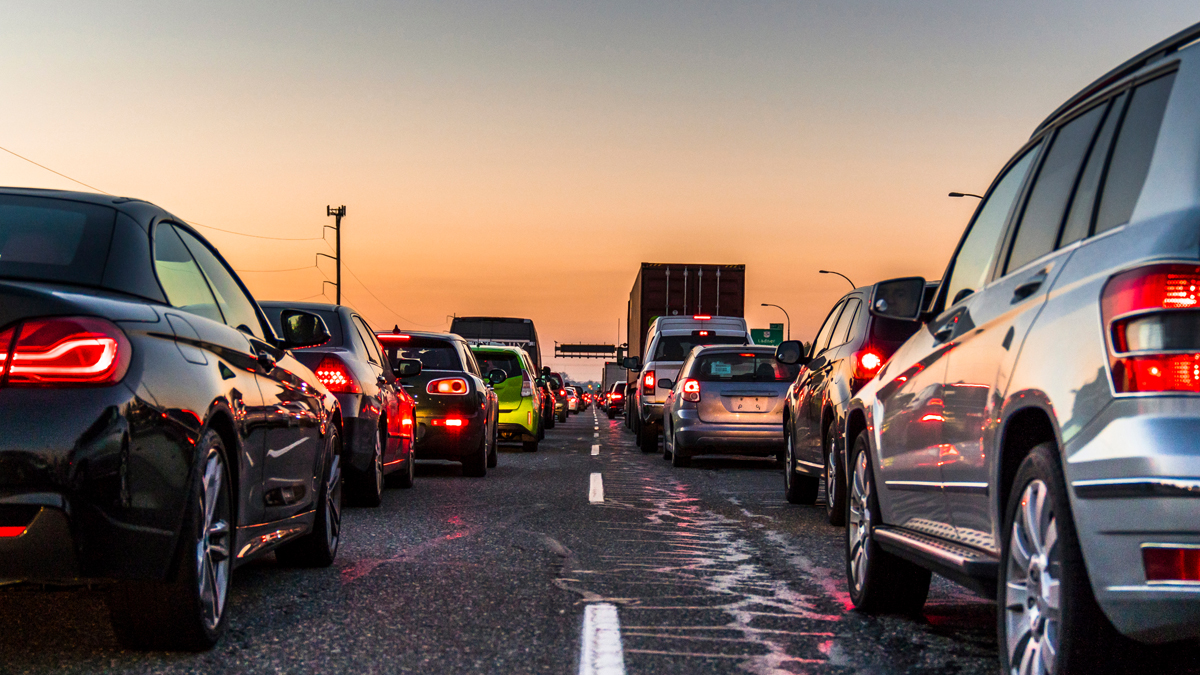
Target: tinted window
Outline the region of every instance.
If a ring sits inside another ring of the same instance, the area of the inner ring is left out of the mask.
[[[1174,78],[1174,73],[1156,79],[1135,88],[1119,132],[1106,176],[1095,231],[1099,233],[1128,222],[1144,184]]]
[[[775,360],[773,353],[717,353],[700,355],[693,364],[689,376],[703,382],[793,382],[799,373],[799,366],[783,364]]]
[[[628,383],[615,383],[613,391],[623,394],[626,390]]]
[[[742,345],[747,344],[746,336],[712,335],[703,337],[691,335],[660,335],[656,346],[654,360],[659,361],[683,361],[692,348],[699,345],[719,345],[723,344]]]
[[[1013,270],[1054,250],[1067,206],[1086,155],[1105,111],[1105,106],[1097,106],[1063,126],[1056,134],[1039,170],[1015,238],[1006,270]]]
[[[851,335],[861,302],[859,299],[851,299],[846,302],[845,307],[834,328],[830,342],[831,346],[838,346],[844,344],[850,339]]]
[[[844,303],[839,303],[831,312],[819,331],[812,345],[811,354],[814,355],[822,351],[828,346],[829,340],[839,316]]]
[[[473,353],[483,373],[489,372],[493,369],[499,369],[503,371],[511,378],[522,374],[521,360],[517,354],[509,352],[487,351],[477,351]]]
[[[432,370],[440,370],[463,371],[456,345],[450,341],[431,338],[421,338],[414,336],[402,345],[389,341],[385,348],[388,358],[393,361],[397,358],[417,359],[421,361],[423,369]]]
[[[456,343],[460,353],[460,357],[465,364],[467,371],[473,374],[482,376],[478,363],[469,348],[465,344],[461,343]]]
[[[174,307],[219,322],[225,321],[204,276],[188,250],[170,225],[162,224],[155,229],[155,266],[159,281],[167,297],[168,302]]]
[[[1078,184],[1058,246],[1063,246],[1087,237],[1092,225],[1096,196],[1112,144],[1113,137],[1121,116],[1126,95],[1121,93],[1112,103],[1099,133],[1094,142]]]
[[[954,260],[948,286],[947,301],[953,305],[978,290],[985,284],[996,255],[997,246],[1014,201],[1036,154],[1036,145],[1013,164],[1005,174],[999,178],[979,210],[966,235]]]
[[[261,323],[254,305],[228,270],[205,244],[186,231],[177,229],[178,234],[185,244],[204,273],[228,325],[248,333],[260,339],[265,339]]]
[[[340,317],[335,311],[329,310],[305,308],[297,307],[297,309],[320,316],[324,321],[331,336],[330,340],[313,348],[344,347],[344,340]],[[262,306],[264,312],[277,335],[282,335],[281,312],[288,307],[269,303]],[[301,349],[311,349],[307,347]]]
[[[0,200],[0,276],[95,285],[100,283],[109,249],[116,212],[106,207],[48,199],[4,195]]]
[[[880,317],[874,317],[872,321],[871,340],[871,345],[880,351],[884,352],[883,357],[889,357],[923,325],[916,321],[905,321]]]

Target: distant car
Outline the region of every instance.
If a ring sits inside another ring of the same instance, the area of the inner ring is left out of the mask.
[[[570,412],[578,412],[582,410],[580,395],[577,387],[571,386],[566,387],[568,398],[568,406]]]
[[[549,369],[544,367],[542,375],[537,378],[537,385],[541,393],[542,417],[543,423],[540,435],[543,439],[545,435],[544,430],[554,428],[556,423],[557,395],[557,390],[549,380]]]
[[[753,342],[744,318],[695,315],[659,317],[651,321],[646,338],[645,362],[636,357],[625,358],[626,367],[639,373],[636,385],[630,393],[634,399],[631,407],[633,411],[632,428],[638,439],[638,445],[644,453],[657,451],[663,416],[663,406],[668,390],[655,384],[660,380],[674,381],[685,358],[694,346],[724,344],[749,345]]]
[[[843,525],[845,516],[846,473],[845,452],[840,439],[845,426],[846,407],[854,393],[873,377],[901,344],[920,328],[916,322],[891,320],[870,315],[867,306],[873,287],[857,288],[837,301],[808,349],[797,341],[784,342],[776,350],[777,358],[785,364],[795,364],[803,358],[806,364],[788,391],[784,402],[783,423],[786,445],[784,464],[785,494],[790,503],[813,504],[817,500],[820,478],[825,478],[827,518],[832,525]],[[930,285],[929,297],[936,291],[936,285]]]
[[[781,422],[786,391],[799,372],[799,367],[776,362],[774,347],[740,346],[706,346],[693,348],[680,368],[677,382],[664,377],[656,385],[669,391],[664,412],[664,458],[670,458],[675,467],[687,467],[694,456],[705,454],[738,454],[776,457],[783,454],[784,438]]]
[[[462,337],[448,333],[404,332],[376,332],[390,360],[400,372],[403,360],[417,360],[422,364],[418,373],[401,377],[402,384],[416,400],[416,423],[414,453],[415,459],[441,459],[461,462],[464,476],[483,477],[497,462],[498,398],[490,385],[502,383],[508,376],[503,370],[491,370],[485,377],[467,343]]]
[[[409,488],[413,483],[412,445],[414,422],[414,401],[401,387],[371,328],[361,316],[350,307],[319,303],[266,301],[260,304],[274,328],[281,331],[281,316],[285,310],[299,310],[318,315],[324,320],[332,337],[324,344],[294,351],[295,358],[316,374],[318,378],[338,399],[342,409],[343,456],[346,464],[347,497],[365,506],[378,506],[381,502],[385,475],[396,473],[398,487]]]
[[[569,414],[568,399],[568,393],[566,389],[565,379],[560,373],[552,372],[547,373],[547,380],[554,392],[556,398],[555,403],[555,416],[558,422],[565,422],[568,418]]]
[[[115,637],[126,648],[201,650],[213,647],[227,627],[231,577],[236,567],[274,551],[281,565],[330,566],[341,542],[342,473],[338,401],[289,350],[324,343],[329,336],[320,317],[306,312],[286,313],[277,335],[249,292],[220,254],[195,230],[165,210],[137,199],[65,191],[0,188],[0,417],[0,579],[39,582],[104,580]]]
[[[534,384],[536,371],[528,354],[522,349],[514,347],[476,345],[471,348],[483,372],[490,372],[497,369],[502,370],[508,376],[503,382],[493,385],[497,395],[499,408],[498,432],[500,441],[520,442],[526,452],[537,452],[542,434],[542,404],[540,391]]]
[[[619,414],[624,414],[625,408],[625,392],[628,385],[626,382],[616,382],[607,394],[603,403],[604,409],[609,419],[613,419]]]

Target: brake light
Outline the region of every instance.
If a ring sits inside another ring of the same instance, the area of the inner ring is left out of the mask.
[[[706,337],[710,335],[710,331],[704,330],[699,330],[701,331],[696,331],[696,334],[700,337]]]
[[[431,421],[432,426],[438,426],[450,428],[460,428],[464,426],[465,420],[461,418],[446,418],[442,419],[436,418]]]
[[[858,379],[872,379],[884,363],[883,357],[875,351],[869,349],[855,353],[853,357],[855,368],[854,378]]]
[[[642,384],[643,393],[649,395],[654,394],[656,385],[655,372],[652,370],[647,372],[643,375]]]
[[[1185,392],[1200,393],[1200,332],[1200,266],[1181,264],[1162,264],[1135,269],[1113,277],[1105,286],[1101,300],[1102,316],[1108,339],[1109,355],[1114,388],[1119,393],[1146,392]]]
[[[334,393],[352,394],[361,393],[361,388],[344,362],[334,354],[327,354],[321,361],[316,370],[316,375],[319,381]]]
[[[710,320],[712,317],[709,315],[694,315],[692,320]]]
[[[1200,582],[1200,548],[1184,546],[1145,545],[1142,550],[1145,573],[1147,582],[1187,582],[1196,583]]]
[[[412,338],[410,336],[405,334],[385,333],[376,333],[377,338],[382,342],[397,341],[406,341]]]
[[[94,386],[115,384],[121,380],[127,371],[131,355],[131,346],[123,332],[114,324],[106,320],[92,317],[73,317],[30,320],[15,328],[0,332],[0,373],[6,377],[5,385],[17,387],[73,386]]]
[[[614,400],[623,398],[623,394],[621,393],[613,393],[609,395]]]
[[[445,378],[430,381],[427,386],[427,393],[431,394],[448,395],[464,395],[468,393],[469,387],[467,381],[462,378]]]
[[[17,537],[23,534],[27,528],[24,526],[0,526],[0,538],[4,538]]]
[[[701,400],[700,391],[700,385],[697,380],[688,378],[684,380],[682,384],[683,400],[690,402],[698,402]]]

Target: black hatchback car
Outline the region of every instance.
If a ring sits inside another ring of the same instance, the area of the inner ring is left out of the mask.
[[[404,359],[420,360],[422,367],[419,373],[401,379],[402,384],[416,400],[416,439],[413,445],[415,459],[441,459],[461,462],[465,476],[483,477],[497,462],[499,400],[490,385],[507,380],[507,373],[499,369],[483,374],[465,339],[455,334],[393,331],[376,333],[393,365]]]
[[[838,300],[822,325],[812,344],[806,347],[795,341],[784,342],[776,350],[776,359],[785,364],[800,364],[804,366],[787,393],[783,415],[785,442],[785,491],[788,501],[795,504],[814,504],[817,500],[821,478],[826,482],[826,515],[831,524],[843,525],[845,517],[845,452],[838,442],[844,429],[847,405],[855,392],[874,376],[897,348],[919,329],[919,323],[877,317],[869,314],[867,304],[874,286],[855,289]],[[930,299],[937,289],[937,284],[928,284],[926,297]]]
[[[327,566],[333,563],[340,539],[339,403],[288,350],[325,341],[329,335],[320,317],[302,312],[285,313],[279,338],[248,291],[214,248],[181,220],[148,202],[86,193],[0,188],[0,579],[33,581],[112,580],[108,601],[116,635],[126,647],[206,650],[218,640],[227,623],[226,605],[233,568],[273,550],[284,564]]]

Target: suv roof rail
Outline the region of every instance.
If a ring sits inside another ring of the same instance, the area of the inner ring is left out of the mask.
[[[1166,57],[1192,42],[1200,39],[1200,23],[1196,23],[1150,47],[1102,76],[1069,99],[1057,109],[1036,128],[1032,135],[1036,135],[1056,120],[1089,98],[1115,82],[1141,69],[1147,65]]]

